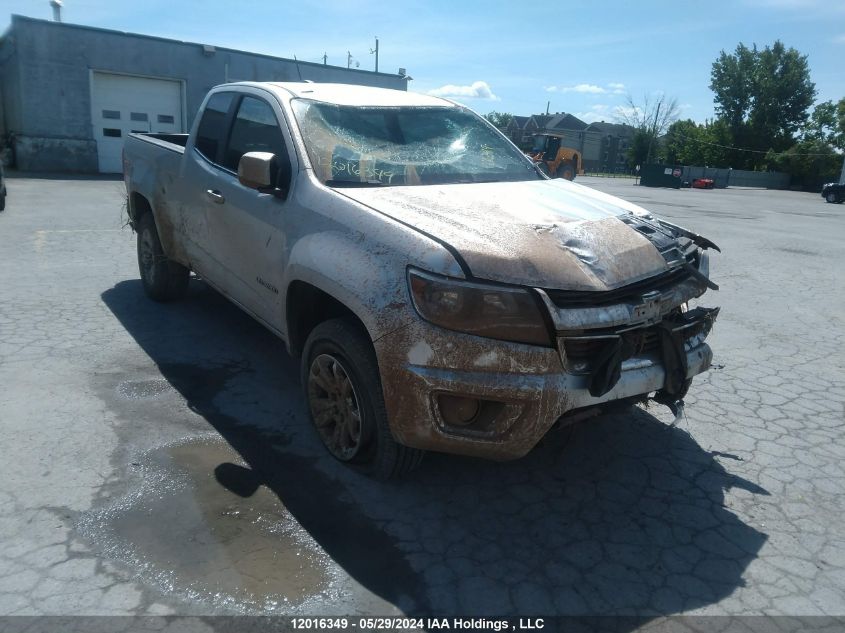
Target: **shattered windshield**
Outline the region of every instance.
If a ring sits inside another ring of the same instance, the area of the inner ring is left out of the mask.
[[[386,186],[527,180],[537,180],[539,176],[530,161],[477,116],[461,108],[449,107],[376,107],[340,106],[299,99],[293,102],[294,112],[315,172],[322,182],[330,186]]]

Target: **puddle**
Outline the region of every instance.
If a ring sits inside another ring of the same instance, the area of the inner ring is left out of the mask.
[[[120,383],[117,388],[118,393],[124,397],[133,400],[137,399],[152,398],[172,389],[171,385],[164,379],[150,379],[152,380],[126,381]]]
[[[165,447],[154,451],[138,462],[147,482],[144,489],[115,506],[86,517],[80,526],[81,533],[109,556],[137,569],[142,579],[157,585],[166,592],[180,594],[194,601],[199,599],[228,610],[243,612],[258,608],[264,611],[290,608],[330,589],[332,576],[330,559],[288,512],[274,493],[260,483],[231,447],[224,442],[208,440]]]

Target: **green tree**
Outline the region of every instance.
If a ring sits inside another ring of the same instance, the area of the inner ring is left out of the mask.
[[[662,155],[664,162],[671,164],[696,165],[704,164],[703,160],[706,137],[706,128],[689,119],[674,122],[668,129],[666,135],[663,140]]]
[[[795,143],[796,137],[808,120],[808,111],[816,96],[815,84],[810,80],[807,56],[792,48],[787,48],[780,40],[760,50],[755,45],[750,48],[740,43],[732,54],[722,51],[712,66],[710,87],[713,91],[717,115],[727,123],[731,133],[730,145],[762,151],[772,149],[776,152],[784,151]],[[740,164],[734,165],[752,168],[762,167],[766,160],[762,153],[747,152],[735,158]]]
[[[498,128],[506,128],[514,116],[510,113],[492,111],[483,116],[491,123]]]
[[[845,152],[845,98],[841,98],[835,105],[831,100],[817,104],[804,131],[804,140],[817,140],[828,144],[840,150]]]
[[[769,151],[765,158],[767,168],[788,173],[792,176],[792,185],[818,191],[825,182],[837,181],[842,163],[842,155],[834,151],[832,147],[824,141],[815,139],[804,139],[786,151],[782,152]]]
[[[635,131],[630,143],[627,154],[628,166],[631,170],[635,169],[637,165],[644,166],[646,162],[652,140],[652,135],[646,130]]]
[[[717,119],[712,121],[707,121],[704,127],[703,140],[707,142],[702,145],[702,160],[700,164],[708,166],[723,168],[741,168],[746,160],[745,153],[731,149],[733,138],[729,123],[723,119]]]

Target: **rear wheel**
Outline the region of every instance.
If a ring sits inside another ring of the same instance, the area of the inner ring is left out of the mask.
[[[424,452],[397,444],[390,432],[376,357],[369,337],[353,319],[341,318],[320,323],[310,334],[304,348],[301,369],[304,392],[312,421],[323,444],[335,458],[379,479],[387,479],[400,476],[416,468],[422,460]]]
[[[159,302],[173,301],[183,298],[187,291],[190,273],[189,269],[174,261],[167,258],[163,251],[152,212],[148,212],[143,214],[138,222],[137,231],[137,250],[139,270],[145,293],[152,299]]]
[[[833,191],[829,192],[828,192],[825,198],[828,203],[835,203],[839,202],[836,195]]]

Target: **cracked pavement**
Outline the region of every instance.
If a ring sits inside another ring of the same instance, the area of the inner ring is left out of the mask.
[[[320,614],[515,615],[845,615],[845,474],[842,262],[845,209],[804,192],[648,190],[626,180],[584,179],[577,181],[620,196],[714,240],[724,251],[710,260],[720,291],[705,298],[723,309],[710,340],[716,368],[693,382],[682,423],[672,428],[670,413],[656,406],[603,416],[551,435],[525,459],[503,464],[433,454],[405,481],[381,485],[347,470],[328,457],[305,419],[296,366],[278,340],[196,279],[182,304],[157,305],[144,298],[138,279],[132,232],[122,224],[123,182],[106,179],[12,177],[7,208],[0,215],[0,421],[5,456],[0,462],[0,615]]]

